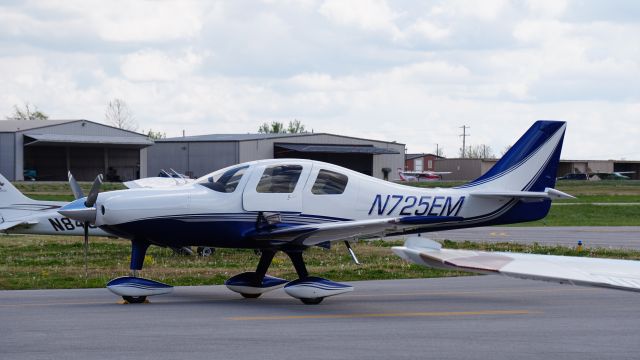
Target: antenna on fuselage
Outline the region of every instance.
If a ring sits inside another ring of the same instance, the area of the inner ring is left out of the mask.
[[[176,183],[176,185],[179,185],[179,183],[177,179],[172,175],[165,170],[163,169],[162,169],[159,171],[167,177],[173,179]]]
[[[177,172],[172,168],[170,168],[171,171],[181,179],[183,180],[184,184],[188,183],[187,182],[187,181],[183,175]]]

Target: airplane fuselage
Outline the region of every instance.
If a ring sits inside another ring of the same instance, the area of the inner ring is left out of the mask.
[[[197,246],[258,248],[270,246],[263,241],[253,239],[265,226],[282,227],[394,217],[433,217],[432,231],[439,230],[503,223],[502,216],[511,209],[528,205],[508,198],[489,199],[472,196],[470,189],[419,188],[387,182],[334,165],[316,161],[295,159],[279,159],[252,162],[220,170],[204,177],[192,184],[158,189],[133,189],[101,193],[96,204],[97,213],[95,224],[107,232],[129,239],[143,239],[161,246]],[[233,184],[233,189],[214,186],[207,179],[242,168],[243,175]],[[537,204],[534,213],[526,212],[522,219],[508,218],[509,222],[527,221],[543,217],[548,209]],[[271,215],[279,219],[271,224],[261,223],[261,218]],[[451,224],[450,219],[456,219],[455,224]]]

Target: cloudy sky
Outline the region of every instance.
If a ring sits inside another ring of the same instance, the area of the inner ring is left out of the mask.
[[[0,119],[10,115],[15,104],[31,103],[54,119],[83,118],[103,123],[107,101],[119,97],[129,105],[141,130],[153,129],[171,136],[217,133],[252,133],[265,121],[298,119],[315,132],[324,132],[407,143],[408,152],[433,152],[438,143],[447,156],[456,156],[461,143],[459,126],[470,125],[468,144],[489,144],[498,155],[537,119],[561,119],[569,122],[562,158],[640,159],[640,1],[523,0],[443,1],[378,0],[238,1],[51,1],[4,1],[0,7]]]

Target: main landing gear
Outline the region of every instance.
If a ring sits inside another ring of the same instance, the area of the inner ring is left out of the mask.
[[[107,288],[115,294],[121,296],[126,303],[145,303],[148,296],[166,294],[173,291],[173,287],[163,283],[148,279],[138,277],[138,271],[142,269],[145,255],[150,243],[146,241],[138,240],[132,240],[131,264],[130,262],[131,276],[120,277],[112,280],[107,284]]]
[[[268,269],[276,253],[274,249],[263,249],[255,272],[246,272],[235,276],[227,280],[225,284],[229,289],[240,294],[246,298],[257,298],[267,292],[284,287],[285,292],[289,295],[300,300],[305,304],[319,304],[327,297],[353,291],[353,287],[348,285],[334,282],[318,277],[309,276],[302,254],[302,250],[285,251],[293,263],[299,279],[290,282],[284,279],[266,275]],[[150,243],[144,240],[133,240],[132,245],[130,269],[132,275],[113,279],[107,285],[108,289],[128,303],[144,303],[149,296],[165,294],[172,292],[174,287],[166,284],[138,276],[138,271],[142,269],[145,255]]]
[[[256,298],[265,293],[283,287],[286,293],[291,296],[300,300],[305,304],[319,304],[326,297],[337,295],[347,292],[353,291],[353,287],[347,285],[334,282],[322,278],[309,276],[302,255],[302,250],[285,251],[291,260],[296,270],[299,279],[289,282],[286,280],[266,275],[266,273],[275,255],[276,251],[267,249],[262,251],[259,263],[255,272],[246,272],[235,276],[227,280],[224,284],[231,290],[239,293],[246,298]]]

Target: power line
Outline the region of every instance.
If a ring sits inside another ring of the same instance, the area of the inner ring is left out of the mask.
[[[463,129],[463,133],[460,135],[458,136],[462,137],[462,158],[465,158],[466,144],[466,137],[471,135],[466,133],[466,129],[469,129],[470,127],[471,126],[462,125],[464,126],[459,127]]]

